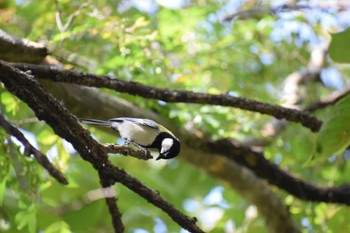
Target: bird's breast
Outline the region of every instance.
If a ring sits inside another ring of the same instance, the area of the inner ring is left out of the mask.
[[[122,138],[128,139],[142,146],[147,146],[151,145],[157,136],[158,134],[158,130],[156,129],[145,126],[139,125],[132,122],[125,121],[120,124],[119,124],[117,130],[118,128],[119,133]]]

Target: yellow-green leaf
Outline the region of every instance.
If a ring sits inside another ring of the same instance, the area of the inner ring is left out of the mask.
[[[332,39],[329,48],[329,52],[331,59],[335,61],[335,62],[344,63],[350,63],[350,27],[342,32],[331,34],[332,35]]]
[[[350,142],[350,95],[349,95],[336,104],[331,111],[329,111],[328,115],[319,132],[316,144],[315,152],[316,160],[324,160],[331,156],[342,152],[349,146]]]

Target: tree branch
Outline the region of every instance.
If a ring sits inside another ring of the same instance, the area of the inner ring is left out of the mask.
[[[191,226],[190,232],[204,232],[198,228],[195,224],[197,220],[194,218],[189,218],[181,213],[181,212],[177,210],[169,203],[163,200],[160,196],[159,192],[154,191],[150,189],[139,181],[131,176],[123,170],[116,167],[108,167],[105,172],[105,176],[112,178],[116,181],[121,183],[141,196],[148,200],[152,200],[151,203],[159,207],[170,216],[173,220],[177,219],[177,220],[182,222],[181,226]],[[188,227],[184,229],[189,229]]]
[[[102,146],[92,138],[88,131],[82,128],[78,122],[77,118],[73,115],[55,99],[44,90],[35,78],[26,73],[14,68],[5,62],[0,61],[0,79],[8,90],[22,100],[26,102],[40,120],[45,120],[53,129],[56,134],[70,142],[84,160],[88,161],[99,173],[101,177],[111,179],[115,182],[119,182],[164,211],[176,222],[185,229],[191,232],[203,232],[195,223],[193,219],[187,216],[160,197],[158,193],[150,189],[124,171],[116,167],[108,161],[107,153]]]
[[[49,81],[43,80],[46,88],[50,90],[57,98],[63,102],[67,108],[77,115],[91,118],[104,119],[127,116],[152,119],[168,128],[178,136],[182,143],[181,155],[178,158],[206,171],[210,175],[227,184],[240,194],[244,198],[256,206],[259,210],[270,210],[260,212],[267,223],[269,229],[273,232],[283,232],[279,230],[282,224],[287,230],[284,232],[294,232],[293,221],[283,203],[277,195],[272,191],[270,187],[265,181],[260,179],[251,172],[252,175],[249,183],[244,176],[246,169],[235,162],[221,156],[215,156],[205,148],[205,140],[194,135],[187,131],[184,131],[170,123],[153,112],[146,109],[141,109],[134,105],[118,97],[106,93],[94,88],[62,83],[56,83]],[[101,129],[114,134],[115,132],[106,128]],[[237,150],[233,153],[244,153],[244,151]],[[216,167],[221,170],[215,170]]]
[[[148,160],[154,158],[149,154],[151,153],[146,154],[140,149],[134,149],[129,146],[120,145],[112,144],[105,144],[104,147],[106,152],[109,153],[117,153],[131,156],[140,160]]]
[[[276,16],[279,13],[289,11],[299,11],[305,9],[313,9],[317,8],[324,9],[328,9],[331,7],[341,7],[348,8],[349,4],[345,1],[334,2],[330,1],[331,2],[322,2],[321,4],[315,3],[317,4],[282,4],[276,7],[265,7],[263,6],[255,7],[248,9],[237,11],[236,13],[226,16],[223,21],[228,22],[236,18],[243,19],[247,19],[261,17],[261,15],[265,15],[268,14]]]
[[[12,36],[0,29],[0,50],[1,58],[10,62],[17,62],[22,61],[20,62],[40,63],[48,54],[48,49],[44,45],[24,39]]]
[[[116,182],[108,177],[105,177],[103,173],[99,173],[100,180],[101,186],[102,184],[105,200],[107,205],[111,216],[112,218],[112,222],[114,230],[115,233],[123,233],[124,231],[124,225],[122,221],[122,215],[117,206],[117,200],[114,193],[111,193],[111,191],[112,185]]]
[[[301,68],[297,71],[293,72],[287,76],[283,83],[282,94],[282,105],[286,107],[296,109],[300,109],[300,106],[304,101],[307,96],[308,91],[306,91],[307,85],[314,81],[319,79],[320,75],[325,63],[327,55],[328,45],[324,41],[313,48],[307,66]],[[278,134],[280,134],[286,127],[288,122],[284,120],[271,119],[270,121],[265,124],[261,131],[261,136],[246,138],[242,144],[246,146],[254,146],[265,147],[271,144]],[[305,112],[308,110],[301,109]]]
[[[115,197],[106,197],[105,200],[109,210],[110,214],[112,218],[112,222],[114,230],[115,233],[121,233],[125,231],[124,226],[121,219],[122,215],[119,210],[116,204],[117,200],[117,198]]]
[[[302,199],[317,201],[344,203],[349,199],[349,193],[346,192],[346,187],[318,187],[300,180],[281,170],[274,164],[265,159],[261,154],[244,148],[239,146],[227,148],[227,150],[221,152],[220,154],[225,156],[230,159],[232,159],[249,168],[256,174],[263,178],[265,178],[271,183],[281,188]],[[184,159],[202,167],[213,174],[210,170],[211,165],[203,164],[205,158],[203,155],[198,157],[186,151],[183,155],[190,154],[192,156],[185,156]],[[201,151],[209,145],[197,138],[192,138],[194,141],[187,140],[188,144],[195,148],[200,148]],[[222,174],[213,173],[214,175],[231,183],[229,179]],[[201,157],[201,162],[197,162],[199,157]],[[218,153],[216,150],[222,147],[209,151],[214,151]],[[253,199],[247,198],[256,204]],[[210,163],[215,163],[212,159]]]
[[[225,17],[223,21],[228,22],[232,20],[237,17],[237,18],[244,19],[254,18],[258,16],[268,14],[275,15],[281,12],[286,11],[294,11],[298,10],[307,9],[311,7],[308,5],[299,5],[293,4],[295,5],[289,4],[283,4],[281,5],[273,8],[260,6],[261,7],[254,7],[249,9],[243,10],[241,10],[231,15]]]
[[[264,157],[262,153],[254,151],[249,148],[245,148],[239,145],[239,143],[235,143],[228,139],[225,139],[214,142],[208,142],[206,146],[202,145],[201,146],[210,151],[218,153],[250,169],[258,176],[265,179],[270,183],[284,190],[300,199],[317,202],[321,202],[336,203],[350,205],[350,185],[342,185],[338,187],[324,187],[311,184],[299,179],[287,172],[280,169],[277,165],[272,163]]]
[[[346,96],[350,94],[350,86],[340,91],[337,91],[331,94],[322,100],[309,105],[305,109],[305,111],[312,112],[335,104],[340,100]]]
[[[233,162],[232,157],[241,158],[241,164],[250,164],[249,168],[253,171],[258,169],[253,166],[254,162],[258,163],[262,154],[258,155],[254,152],[245,157],[246,150],[237,145],[233,149],[230,153],[230,157],[214,156],[206,148],[207,143],[202,139],[186,133],[180,133],[178,129],[174,129],[175,134],[180,135],[181,140],[185,143],[180,157],[198,167],[202,168],[219,179],[223,180],[254,204],[258,206],[259,210],[264,209],[270,210],[267,212],[262,211],[262,215],[268,222],[268,218],[279,220],[280,225],[290,226],[291,218],[285,213],[288,213],[281,202],[277,204],[272,200],[281,200],[267,187],[262,186],[253,190],[245,178],[239,179],[242,167]],[[169,124],[157,115],[147,110],[141,110],[129,103],[117,97],[108,95],[93,88],[82,87],[74,85],[69,85],[58,83],[54,85],[50,82],[46,82],[46,87],[61,100],[64,100],[65,105],[78,115],[104,119],[103,118],[122,116],[128,115],[134,117],[141,117],[153,119],[163,124],[169,128],[173,128]],[[285,176],[290,178],[292,186],[294,178],[288,173],[283,171],[276,165],[267,160],[262,157],[266,162],[261,165],[260,172],[264,173],[266,171],[271,173],[270,176],[264,176],[267,180]],[[295,185],[298,189],[298,193],[308,192],[305,186],[319,187],[303,182],[308,185]],[[349,199],[345,193],[347,189],[345,185],[342,196],[340,187],[335,189],[338,194],[343,197]],[[318,187],[330,195],[332,195],[329,188]],[[277,187],[282,183],[282,178],[280,182],[276,182]],[[259,180],[255,176],[255,183]],[[115,111],[110,109],[118,109],[118,112]],[[318,191],[313,193],[318,196]],[[227,168],[225,173],[223,167]],[[218,167],[223,169],[216,170]],[[253,185],[255,188],[260,186]],[[277,230],[273,232],[282,232]],[[94,111],[88,110],[93,108]],[[291,232],[292,230],[286,231]]]
[[[109,88],[119,92],[141,96],[145,98],[157,99],[169,102],[179,102],[216,105],[233,107],[255,112],[271,115],[278,119],[285,119],[289,121],[300,123],[313,131],[318,131],[322,123],[321,121],[307,113],[292,109],[239,97],[235,97],[223,94],[219,95],[202,93],[197,93],[189,91],[177,90],[173,90],[151,87],[137,82],[125,81],[107,76],[101,76],[83,73],[78,71],[58,69],[57,67],[52,67],[29,64],[12,64],[17,68],[23,71],[30,71],[36,77],[40,79],[46,79],[58,82],[62,82],[71,83],[88,86]]]
[[[14,136],[15,137],[21,142],[25,149],[24,150],[24,154],[28,156],[33,155],[36,159],[49,173],[49,174],[62,184],[68,184],[67,180],[61,172],[51,164],[47,157],[40,151],[30,144],[29,142],[20,131],[9,122],[8,122],[2,114],[0,114],[0,124],[5,131],[10,135]]]

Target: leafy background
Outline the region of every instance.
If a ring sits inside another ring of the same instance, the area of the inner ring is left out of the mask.
[[[341,63],[347,63],[349,56],[343,47],[349,45],[349,30],[337,35],[349,26],[350,4],[345,1],[310,1],[221,1],[217,0],[185,1],[116,1],[108,0],[96,1],[58,0],[49,2],[25,0],[9,1],[0,1],[0,26],[10,34],[44,43],[50,48],[52,56],[58,58],[66,67],[98,74],[107,74],[126,80],[136,81],[152,86],[212,93],[226,93],[276,104],[283,104],[282,85],[288,75],[307,66],[311,51],[322,43],[329,43],[334,37],[319,80],[308,85],[301,105],[305,106],[349,85],[349,66]],[[14,138],[10,138],[0,128],[0,232],[112,232],[108,211],[99,191],[99,182],[94,170],[78,157],[69,144],[62,140],[44,123],[35,121],[33,111],[1,87],[1,110],[11,122],[17,123],[28,138],[56,164],[68,177],[70,184],[64,187],[48,176],[35,160],[21,156],[21,148]],[[255,207],[221,182],[178,159],[167,162],[144,162],[116,155],[110,159],[152,188],[158,189],[164,198],[189,215],[197,217],[202,228],[211,232],[268,232]],[[341,132],[348,131],[349,100],[345,100],[342,107],[334,106],[315,112],[316,116],[328,123],[323,126],[318,138],[300,125],[290,123],[285,131],[273,138],[271,144],[264,149],[266,157],[281,167],[294,173],[304,180],[323,185],[337,185],[347,183],[350,171],[348,163],[349,153],[345,150],[349,144],[348,133],[345,138]],[[171,104],[113,92],[105,91],[112,95],[117,95],[145,109],[150,109],[171,120],[180,127],[198,134],[205,134],[214,139],[228,137],[240,140],[261,135],[261,130],[270,117],[235,109],[215,106],[180,104]],[[347,217],[350,213],[346,206],[301,201],[285,192],[277,191],[304,232],[342,232],[350,227]],[[127,232],[184,232],[162,212],[122,186],[115,187]],[[275,8],[283,4],[308,4],[312,7],[294,11],[280,11],[274,14],[260,14],[227,22],[222,19],[238,10],[256,7],[262,9]],[[116,137],[94,128],[89,128],[94,136],[101,142],[116,142]],[[313,156],[317,159],[309,164],[305,163]],[[321,145],[324,153],[313,149]],[[333,145],[343,139],[343,143]],[[338,115],[333,114],[338,108]]]

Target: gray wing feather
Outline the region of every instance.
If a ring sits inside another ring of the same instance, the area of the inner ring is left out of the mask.
[[[107,121],[100,120],[87,118],[79,118],[79,121],[83,123],[98,125],[105,126],[110,126],[111,124],[111,122]]]
[[[147,126],[151,128],[158,129],[159,129],[158,124],[155,122],[151,120],[147,119],[136,118],[124,117],[120,117],[122,118],[117,118],[109,119],[109,121],[113,122],[117,122],[128,121],[133,122],[137,124]]]

